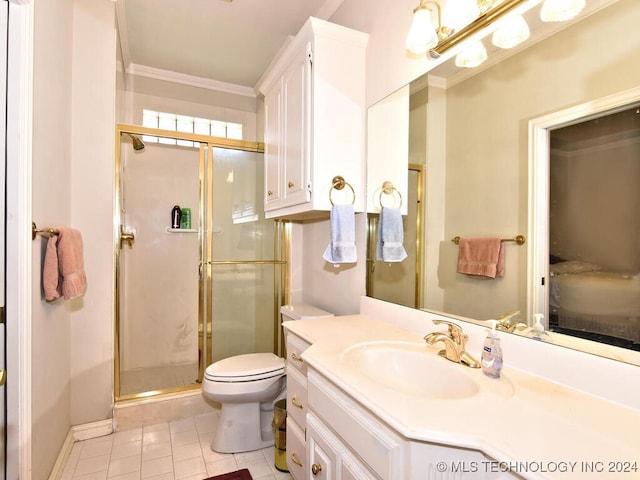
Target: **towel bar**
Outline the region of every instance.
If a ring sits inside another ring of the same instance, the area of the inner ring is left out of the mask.
[[[331,205],[335,205],[332,199],[331,194],[333,190],[342,190],[346,185],[350,188],[353,195],[352,204],[356,203],[355,202],[355,191],[351,184],[345,181],[345,179],[341,176],[335,176],[332,180],[332,184],[331,188],[329,192],[329,198]]]
[[[40,234],[59,235],[60,231],[57,229],[53,228],[49,228],[39,229],[35,223],[36,222],[32,222],[32,240],[36,240],[35,239],[38,234]]]
[[[399,208],[401,208],[403,200],[399,190],[396,189],[392,182],[388,181],[384,181],[382,185],[380,193],[379,198],[380,207],[383,208],[382,201],[382,195],[385,194],[393,196],[394,192],[397,193],[399,200]]]
[[[504,238],[500,240],[503,242],[514,242],[518,244],[518,245],[522,245],[526,242],[525,236],[521,235],[517,235],[516,237],[512,238]],[[461,237],[457,236],[452,239],[452,243],[459,244]]]

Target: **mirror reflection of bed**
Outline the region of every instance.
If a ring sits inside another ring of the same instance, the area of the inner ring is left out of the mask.
[[[550,244],[549,329],[640,351],[640,109],[638,105],[629,105],[624,109],[551,131],[549,236]]]

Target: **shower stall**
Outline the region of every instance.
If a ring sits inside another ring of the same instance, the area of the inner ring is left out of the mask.
[[[279,309],[287,294],[288,223],[263,218],[263,144],[120,124],[116,129],[116,214],[114,219],[115,269],[115,399],[119,401],[198,388],[207,364],[228,356],[256,352],[282,353]],[[172,211],[177,205],[182,213],[180,229],[172,223]]]

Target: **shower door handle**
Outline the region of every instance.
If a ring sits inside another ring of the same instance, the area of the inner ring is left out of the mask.
[[[130,232],[126,232],[125,233],[124,228],[121,224],[120,227],[120,249],[122,249],[124,241],[128,243],[129,247],[133,247],[133,241],[135,240],[135,236],[134,233]]]

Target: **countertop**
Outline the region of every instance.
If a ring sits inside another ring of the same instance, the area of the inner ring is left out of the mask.
[[[343,353],[347,348],[363,342],[380,341],[421,342],[436,355],[443,345],[428,346],[420,336],[400,328],[363,315],[351,315],[318,319],[284,322],[284,327],[312,345],[302,354],[305,361],[406,439],[477,450],[504,464],[498,465],[527,478],[614,478],[623,479],[640,478],[640,412],[563,386],[510,367],[506,357],[500,380],[489,378],[478,369],[472,369],[463,365],[451,364],[476,380],[480,390],[477,394],[466,398],[445,399],[422,395],[406,394],[376,381],[360,372]],[[477,359],[480,352],[469,352]],[[430,330],[445,330],[436,326]]]

